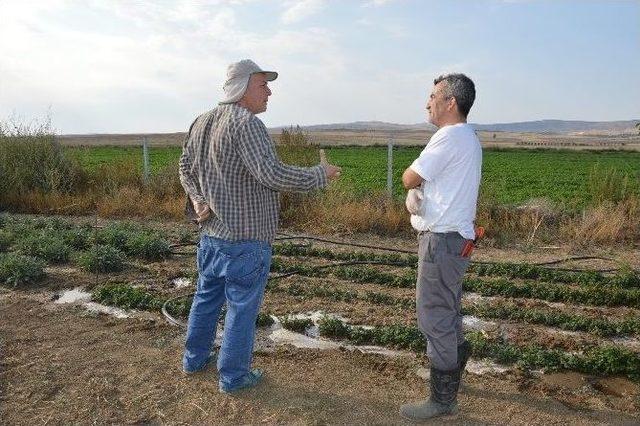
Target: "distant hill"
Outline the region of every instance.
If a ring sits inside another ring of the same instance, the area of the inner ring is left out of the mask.
[[[498,132],[539,133],[604,133],[608,134],[637,133],[635,126],[640,120],[591,122],[585,121],[545,120],[508,123],[482,124],[471,123],[474,128],[481,131]],[[359,131],[367,130],[388,131],[435,130],[434,126],[428,123],[406,124],[401,124],[377,121],[358,121],[354,122],[300,126],[309,131],[323,131],[336,130]],[[276,131],[286,126],[271,128]]]

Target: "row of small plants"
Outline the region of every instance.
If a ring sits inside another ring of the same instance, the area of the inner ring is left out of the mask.
[[[597,318],[579,314],[559,312],[549,309],[543,309],[524,307],[506,301],[499,304],[475,304],[465,305],[462,309],[463,315],[470,315],[485,319],[493,319],[508,320],[559,328],[563,330],[588,332],[603,337],[635,335],[640,335],[640,317],[632,317],[617,321],[604,318]],[[368,291],[363,294],[350,290],[344,290],[324,285],[305,286],[295,283],[285,286],[278,285],[277,282],[271,282],[267,287],[269,291],[285,293],[292,296],[308,298],[316,297],[327,298],[332,300],[349,302],[355,300],[360,300],[374,304],[392,306],[405,310],[413,312],[415,308],[415,300],[411,298],[398,298],[385,293]]]
[[[88,251],[98,246],[110,246],[129,256],[151,261],[164,259],[171,255],[171,248],[167,240],[157,232],[130,222],[111,223],[97,230],[87,223],[78,225],[59,218],[35,218],[37,219],[5,220],[1,230],[4,237],[3,251],[7,251],[12,246],[20,252],[39,257],[50,263],[63,263],[67,262],[72,251]]]
[[[109,284],[96,288],[92,293],[92,300],[106,305],[118,307],[124,309],[131,309],[151,311],[160,311],[162,307],[170,297],[152,293],[141,287],[137,287],[124,283]],[[188,316],[191,306],[192,300],[191,296],[170,300],[167,306],[167,310],[171,315],[179,317],[184,317]],[[260,313],[257,320],[257,326],[267,326],[273,324],[273,318],[267,313]]]
[[[591,374],[621,374],[640,381],[640,357],[632,351],[615,346],[602,346],[590,348],[580,355],[536,346],[519,346],[488,338],[477,332],[467,334],[467,339],[471,342],[475,357],[490,358],[502,364],[516,364],[525,369],[540,368],[551,370],[573,370]],[[416,327],[397,324],[375,328],[367,328],[349,325],[336,318],[324,317],[319,321],[319,331],[322,336],[347,340],[356,345],[377,345],[421,352],[425,350],[425,339]],[[92,294],[93,299],[102,303],[127,309],[159,310],[167,299],[142,289],[125,284],[110,284],[96,289]],[[280,320],[283,327],[302,333],[313,324],[310,319],[301,319],[290,316],[283,316]],[[170,306],[170,311],[175,315],[185,316],[189,312],[190,298],[185,298],[177,304]],[[257,322],[259,326],[271,324],[273,320],[269,314],[261,313]]]
[[[494,262],[496,263],[471,264],[469,271],[481,276],[495,276],[507,278],[516,278],[537,280],[547,282],[576,284],[588,286],[601,284],[628,288],[640,287],[640,274],[628,268],[623,269],[612,275],[605,275],[598,271],[589,270],[581,271],[566,271],[525,263]],[[344,252],[315,247],[311,245],[300,245],[289,243],[274,244],[274,254],[285,256],[301,256],[321,258],[329,260],[352,261],[366,261],[389,262],[402,266],[416,268],[419,257],[412,255],[386,254],[358,251]]]
[[[515,298],[531,298],[555,302],[559,302],[583,304],[598,306],[624,306],[640,308],[640,289],[625,289],[614,287],[603,287],[599,286],[581,287],[560,286],[548,283],[532,281],[513,282],[506,279],[495,279],[489,280],[478,278],[464,278],[463,283],[464,290],[478,293],[484,296],[499,296]],[[339,266],[328,269],[322,269],[277,258],[272,260],[272,271],[285,273],[294,272],[300,275],[314,277],[326,277],[330,275],[343,279],[361,283],[371,283],[390,287],[413,288],[416,282],[416,275],[414,271],[408,272],[401,275],[384,272],[371,267],[363,266]]]
[[[72,262],[90,272],[116,272],[125,269],[128,256],[151,261],[164,259],[172,255],[169,243],[157,233],[126,222],[114,223],[100,229],[94,229],[88,224],[77,225],[59,218],[18,219],[1,215],[0,224],[0,282],[14,286],[36,282],[44,276],[43,268],[48,264],[62,264]]]
[[[570,353],[553,349],[547,349],[536,345],[520,346],[503,341],[491,339],[478,332],[472,332],[465,335],[472,345],[474,358],[489,358],[501,364],[515,364],[524,369],[569,370],[598,375],[609,374],[621,374],[635,380],[640,380],[640,355],[630,350],[615,346],[604,346],[592,347],[579,354]],[[322,336],[347,340],[356,345],[377,345],[423,352],[426,348],[424,338],[416,327],[400,325],[392,325],[374,328],[366,328],[349,325],[336,318],[324,317],[319,321],[319,331]]]

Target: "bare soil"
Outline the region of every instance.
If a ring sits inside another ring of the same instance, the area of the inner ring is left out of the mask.
[[[269,378],[260,386],[235,397],[218,394],[215,369],[193,376],[185,376],[179,371],[183,334],[160,319],[116,319],[101,315],[90,315],[82,310],[53,305],[37,293],[8,291],[0,296],[2,349],[1,396],[0,417],[5,424],[169,423],[182,424],[405,424],[397,414],[399,404],[424,397],[427,384],[414,373],[419,366],[417,359],[392,359],[343,351],[325,351],[285,348],[256,354],[255,365],[266,369]],[[573,380],[528,377],[512,373],[500,377],[467,375],[464,389],[460,396],[461,414],[445,422],[452,424],[634,424],[640,421],[637,410],[639,390],[637,385],[620,378],[596,382],[577,374]]]
[[[272,349],[259,345],[253,364],[266,370],[267,380],[257,388],[233,397],[219,394],[215,368],[189,377],[181,373],[183,330],[169,325],[157,312],[126,319],[91,313],[80,307],[53,304],[56,292],[77,287],[90,288],[112,281],[142,284],[164,294],[186,293],[191,289],[174,289],[170,280],[194,271],[194,256],[186,255],[155,263],[133,262],[125,272],[109,275],[89,275],[69,265],[48,268],[48,278],[40,285],[17,289],[0,289],[0,424],[9,424],[249,424],[407,424],[397,415],[400,404],[426,397],[428,383],[415,373],[427,362],[423,356],[408,355],[394,358],[345,350],[314,350],[282,346]],[[570,424],[640,424],[640,385],[621,377],[594,377],[572,372],[549,374],[527,373],[514,369],[502,374],[467,375],[460,399],[461,414],[433,424]],[[303,298],[268,291],[263,309],[279,314],[322,310],[339,314],[361,324],[415,323],[414,313],[360,301],[336,302],[326,298]],[[640,257],[623,249],[574,253],[567,247],[551,250],[541,248],[513,249],[480,249],[475,259],[491,260],[530,261],[552,260],[573,254],[604,254],[638,268]],[[505,328],[513,341],[534,341],[570,350],[593,344],[593,336],[549,335],[548,329],[508,323]],[[323,284],[343,290],[384,292],[397,297],[413,297],[412,289],[390,289],[382,286],[356,284],[334,279],[293,277],[280,283],[285,286],[302,279],[306,285]],[[414,239],[343,235],[333,237],[361,243],[415,250]],[[622,308],[593,308],[592,315],[622,316],[630,312]],[[267,329],[260,329],[258,341],[266,340]],[[525,306],[536,305],[537,301],[519,300]],[[568,312],[578,307],[566,306]]]

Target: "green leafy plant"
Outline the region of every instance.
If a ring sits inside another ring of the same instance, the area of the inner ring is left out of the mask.
[[[256,324],[259,327],[265,327],[273,325],[274,321],[270,313],[266,312],[265,313],[261,312],[257,315]]]
[[[52,263],[63,263],[68,261],[70,253],[70,249],[61,235],[52,231],[42,231],[38,233],[29,234],[25,237],[17,241],[17,246],[23,254],[37,257]]]
[[[155,296],[141,288],[136,287],[126,284],[110,284],[98,288],[92,292],[92,299],[101,303],[127,309],[154,310],[159,310],[164,302],[164,300]]]
[[[14,240],[14,236],[12,232],[9,231],[4,229],[0,229],[0,252],[4,252],[8,250],[11,246]]]
[[[171,255],[171,249],[168,241],[152,233],[146,232],[141,232],[131,236],[125,243],[125,250],[127,254],[147,260],[153,260],[151,261],[166,259]]]
[[[86,252],[80,253],[77,258],[78,265],[89,272],[102,272],[100,273],[117,272],[123,270],[125,265],[126,256],[118,249],[110,246],[100,245]]]
[[[16,286],[31,283],[35,283],[44,277],[44,261],[30,256],[26,256],[12,253],[0,254],[0,283]]]
[[[307,329],[313,325],[313,321],[308,318],[296,318],[293,316],[286,316],[281,318],[280,319],[281,323],[284,328],[292,331],[300,333],[304,333]]]

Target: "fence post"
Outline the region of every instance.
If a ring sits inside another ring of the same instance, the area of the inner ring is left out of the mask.
[[[387,166],[387,190],[389,198],[393,198],[393,143],[394,145],[393,135],[390,135],[388,142],[388,150],[387,154],[388,159]]]
[[[148,184],[149,178],[149,156],[147,138],[143,136],[143,175],[144,185]]]

